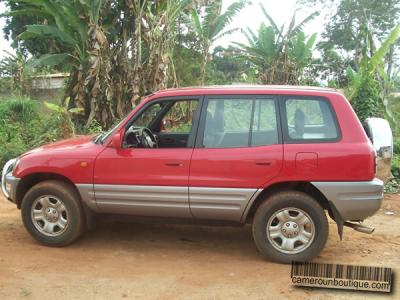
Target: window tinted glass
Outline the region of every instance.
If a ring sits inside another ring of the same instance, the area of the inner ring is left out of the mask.
[[[278,143],[278,138],[276,117],[275,102],[271,99],[209,99],[207,109],[205,121],[205,126],[203,138],[203,146],[209,148],[247,147],[252,146],[270,145]]]
[[[327,101],[315,99],[288,99],[285,103],[288,126],[288,135],[290,139],[305,139],[309,140],[328,139],[334,139],[338,137],[337,129],[333,114]]]
[[[277,124],[275,105],[275,102],[272,100],[268,100],[256,100],[254,104],[255,105],[254,112],[253,124],[252,129],[252,134],[251,145],[254,146],[276,144],[278,143]]]
[[[150,106],[143,112],[141,114],[138,119],[134,122],[133,126],[136,127],[149,127],[149,126],[153,120],[167,103],[166,102],[164,103],[157,103]]]
[[[162,121],[163,123],[162,132],[191,133],[193,118],[194,114],[198,106],[198,101],[194,100],[184,100],[175,102],[173,106],[169,110],[164,117]]]

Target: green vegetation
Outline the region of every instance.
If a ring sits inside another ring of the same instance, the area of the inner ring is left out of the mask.
[[[283,30],[284,26],[279,27],[267,12],[264,6],[260,3],[260,7],[271,26],[261,22],[258,33],[254,33],[250,28],[245,33],[248,44],[238,43],[234,43],[241,48],[241,55],[245,60],[249,61],[251,65],[257,72],[258,81],[264,84],[298,84],[303,82],[304,69],[310,64],[312,56],[312,51],[316,38],[315,33],[307,38],[302,29],[306,24],[315,18],[319,14],[316,12],[312,13],[296,25],[295,20],[296,14],[294,14],[286,31]]]
[[[192,23],[194,31],[198,38],[201,51],[202,59],[200,67],[200,85],[204,85],[206,68],[209,58],[210,49],[213,43],[225,35],[227,35],[237,30],[237,28],[226,30],[226,28],[238,12],[243,9],[246,4],[246,2],[242,0],[231,4],[224,13],[221,13],[222,1],[211,1],[205,8],[205,14],[202,21],[196,9],[192,11]]]
[[[44,144],[61,139],[70,137],[73,133],[73,129],[68,116],[58,111],[48,111],[45,107],[41,107],[40,102],[24,98],[15,98],[6,100],[0,100],[0,165],[4,165],[7,160],[11,158],[16,157],[26,151]]]
[[[388,96],[385,93],[385,86],[389,83],[384,68],[384,60],[391,47],[397,40],[400,35],[400,25],[397,25],[389,35],[387,39],[383,41],[379,49],[369,49],[373,46],[368,42],[364,48],[358,72],[354,72],[350,67],[348,73],[350,84],[347,89],[349,100],[352,102],[353,106],[361,121],[363,121],[368,117],[374,116],[377,117],[383,117],[385,116],[392,119],[391,113],[388,107],[385,103],[384,98]],[[365,39],[369,39],[369,31],[366,31],[365,35]],[[391,120],[393,125],[396,125],[393,119]]]
[[[396,152],[393,164],[393,175],[400,179],[400,157],[398,144],[400,140],[400,98],[396,96],[400,91],[400,66],[398,62],[400,26],[400,2],[395,0],[298,0],[298,8],[311,13],[302,20],[296,20],[296,12],[286,24],[278,24],[270,14],[268,4],[262,5],[257,2],[242,0],[230,1],[225,10],[222,1],[178,0],[143,1],[123,0],[108,1],[104,0],[3,0],[9,11],[3,15],[7,20],[3,31],[15,49],[15,54],[8,53],[0,62],[0,95],[10,95],[0,102],[0,163],[9,157],[46,142],[80,133],[95,133],[107,129],[123,117],[147,95],[163,88],[212,84],[228,84],[237,83],[270,84],[326,85],[343,90],[361,120],[370,117],[384,117],[390,121],[396,140]],[[28,100],[31,93],[31,78],[42,73],[70,73],[64,92],[60,90],[60,99],[54,99],[50,105]],[[247,28],[246,19],[242,18],[240,30],[230,25],[250,5],[259,5],[264,17],[256,31]],[[319,37],[303,28],[321,13],[326,16],[323,33]],[[188,125],[180,116],[194,110],[189,104],[183,104],[170,119],[176,124],[181,124],[178,130],[187,130]],[[235,32],[242,32],[245,42],[235,41],[228,45],[214,47],[217,41]]]

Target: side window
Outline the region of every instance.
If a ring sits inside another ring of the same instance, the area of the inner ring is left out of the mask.
[[[264,100],[255,100],[254,119],[252,127],[252,133],[251,146],[256,146],[276,144],[278,143],[278,138],[277,119],[275,103],[273,100],[262,99]]]
[[[198,106],[198,100],[185,100],[181,101],[176,101],[166,114],[162,120],[161,129],[162,132],[171,133],[190,133],[192,128],[193,118]]]
[[[180,148],[193,147],[194,136],[191,135],[192,127],[199,105],[199,100],[187,99],[188,100],[174,99],[166,99],[157,102],[148,104],[134,119],[133,123],[126,129],[123,144],[124,148]],[[143,130],[144,126],[148,130]],[[146,142],[145,138],[151,142]]]
[[[149,127],[151,123],[156,117],[167,103],[166,102],[164,103],[157,103],[150,106],[145,110],[133,124],[133,126],[138,127]]]
[[[219,148],[242,147],[269,145],[278,143],[278,137],[275,104],[274,100],[270,99],[209,99],[207,107],[204,127],[203,142],[203,146],[207,148]]]
[[[339,135],[336,122],[334,118],[333,112],[328,102],[324,100],[316,99],[308,99],[304,98],[298,99],[287,99],[285,102],[285,106],[288,132],[287,133],[290,140],[330,140],[337,139]]]

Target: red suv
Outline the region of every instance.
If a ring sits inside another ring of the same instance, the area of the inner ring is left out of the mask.
[[[51,144],[30,151],[8,162],[3,169],[2,180],[3,194],[20,208],[24,225],[31,235],[41,243],[51,246],[63,246],[75,241],[92,222],[94,217],[103,214],[114,214],[156,218],[196,220],[211,224],[252,224],[254,241],[259,251],[268,258],[276,262],[306,261],[317,255],[325,245],[328,235],[328,224],[326,213],[337,223],[340,237],[344,224],[365,232],[374,230],[352,221],[361,221],[375,213],[381,206],[383,181],[376,179],[376,154],[390,158],[392,149],[390,128],[384,119],[370,119],[366,127],[372,139],[374,134],[387,133],[387,137],[380,140],[379,149],[375,149],[349,103],[342,94],[334,90],[309,87],[294,87],[264,86],[240,87],[171,88],[149,96],[114,128],[100,135],[80,137]]]

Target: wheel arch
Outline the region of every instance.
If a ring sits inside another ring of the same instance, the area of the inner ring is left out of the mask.
[[[49,173],[32,173],[23,177],[18,184],[16,195],[16,203],[18,208],[21,208],[22,201],[25,195],[31,187],[41,182],[48,180],[57,180],[66,183],[74,189],[79,197],[79,201],[81,201],[80,194],[76,186],[70,179],[63,175],[55,173]]]
[[[320,190],[311,183],[306,181],[290,181],[288,182],[281,182],[275,183],[267,187],[260,192],[252,201],[245,210],[242,220],[245,223],[251,223],[255,213],[258,207],[270,196],[276,193],[284,191],[298,191],[306,193],[312,197],[321,205],[323,209],[328,211],[328,212],[332,219],[332,215],[331,207],[328,200]]]

